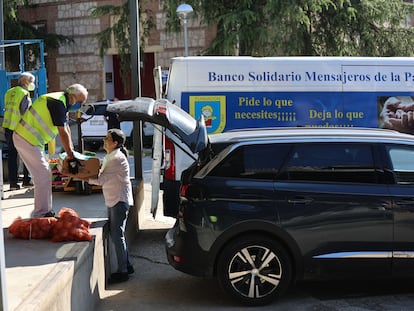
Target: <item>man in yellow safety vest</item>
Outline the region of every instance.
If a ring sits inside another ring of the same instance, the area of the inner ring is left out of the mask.
[[[45,153],[44,146],[51,141],[58,135],[61,143],[67,155],[70,164],[76,165],[79,163],[74,159],[73,148],[73,144],[68,123],[68,112],[73,112],[79,109],[87,100],[88,92],[86,88],[80,84],[73,84],[67,88],[64,92],[55,92],[42,95],[37,99],[33,103],[23,115],[13,134],[13,141],[22,159],[32,176],[34,184],[34,208],[33,217],[53,217],[54,213],[52,209],[52,183],[51,172],[47,158]]]
[[[31,104],[30,90],[31,91],[35,90],[35,76],[29,72],[24,72],[19,76],[18,85],[11,88],[5,93],[5,106],[4,117],[2,127],[5,128],[5,136],[8,148],[8,178],[10,186],[10,190],[16,190],[20,189],[20,185],[18,183],[18,154],[12,139],[13,132],[19,122],[21,117]],[[25,165],[23,165],[23,187],[30,187],[34,185],[31,182],[29,173]]]

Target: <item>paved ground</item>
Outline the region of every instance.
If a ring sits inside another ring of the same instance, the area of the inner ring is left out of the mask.
[[[103,294],[101,302],[94,311],[162,311],[202,311],[206,310],[225,311],[252,310],[252,309],[239,305],[222,292],[215,279],[194,277],[177,271],[168,265],[165,250],[164,237],[167,229],[141,231],[139,239],[130,247],[132,261],[136,268],[136,274],[127,282],[108,287]],[[411,281],[378,281],[362,280],[356,281],[304,282],[293,287],[285,296],[269,305],[253,309],[264,311],[387,311],[410,311],[414,309],[414,288]]]
[[[47,278],[49,272],[56,268],[63,257],[80,247],[80,243],[87,243],[89,242],[55,243],[48,240],[24,240],[16,239],[8,233],[7,229],[17,217],[30,218],[33,207],[33,188],[23,189],[15,191],[8,191],[8,184],[4,184],[4,198],[1,202],[1,218],[4,231],[5,259],[5,269],[2,275],[5,280],[9,310],[13,310],[21,303],[23,298],[33,294],[41,279]],[[53,193],[53,208],[57,212],[63,207],[69,207],[77,211],[80,217],[89,221],[94,225],[106,220],[106,209],[101,191],[95,192],[90,195],[85,195],[62,191]],[[149,183],[151,174],[151,158],[145,157],[143,161],[144,193],[145,199],[144,204],[140,212],[140,227],[144,229],[159,228],[165,228],[172,225],[173,219],[163,216],[161,210],[154,219],[150,213],[150,207],[151,187]],[[131,156],[130,161],[132,174],[134,171],[133,160]],[[100,152],[98,156],[103,157],[104,153]]]

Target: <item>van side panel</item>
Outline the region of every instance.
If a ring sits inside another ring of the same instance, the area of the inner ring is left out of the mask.
[[[232,129],[289,126],[328,127],[382,127],[379,117],[384,102],[392,96],[407,100],[414,95],[414,60],[407,58],[350,58],[328,57],[290,57],[268,58],[236,57],[190,57],[173,59],[168,91],[168,98],[175,101],[183,109],[188,112],[196,119],[202,114],[205,118],[209,134],[218,133]]]
[[[381,115],[384,105],[388,101],[414,102],[414,58],[403,57],[385,58],[363,57],[269,57],[265,58],[243,57],[178,57],[172,59],[167,89],[167,99],[175,103],[195,118],[203,114],[209,134],[219,133],[234,129],[251,128],[278,127],[384,127]],[[194,160],[175,146],[175,182],[179,181],[182,173]]]

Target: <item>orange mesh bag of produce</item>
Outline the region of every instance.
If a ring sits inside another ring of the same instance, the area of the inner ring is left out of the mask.
[[[74,216],[79,217],[78,213],[74,210],[70,208],[66,207],[62,207],[58,214],[59,219],[71,216]]]
[[[9,228],[9,233],[13,235],[15,238],[28,239],[44,239],[52,237],[52,231],[54,223],[58,220],[53,217],[31,218],[33,219],[24,220],[19,216],[11,225]]]
[[[59,214],[59,218],[53,227],[52,234],[52,242],[71,241],[88,241],[92,240],[93,236],[89,233],[89,229],[90,223],[87,221],[80,218],[76,212],[72,209],[64,207],[60,210]]]

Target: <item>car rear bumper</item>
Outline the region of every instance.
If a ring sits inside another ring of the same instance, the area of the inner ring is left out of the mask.
[[[196,276],[203,276],[205,277],[213,275],[213,269],[212,265],[209,261],[208,253],[202,250],[196,241],[187,233],[179,230],[177,223],[175,226],[168,231],[165,237],[167,257],[170,265],[176,269],[185,273]]]

